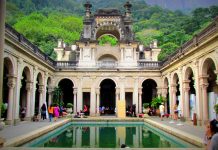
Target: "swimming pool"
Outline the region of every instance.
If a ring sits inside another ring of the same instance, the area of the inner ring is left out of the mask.
[[[195,148],[195,146],[188,143],[156,128],[155,128],[148,124],[143,122],[71,122],[57,129],[34,140],[22,145],[22,147],[46,147],[69,148],[120,148],[121,144],[124,144],[132,148]]]

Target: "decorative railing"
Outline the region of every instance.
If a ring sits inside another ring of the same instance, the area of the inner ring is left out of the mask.
[[[118,65],[118,63],[114,61],[98,61],[96,65],[98,66],[96,67],[103,68],[116,68]]]
[[[18,42],[23,46],[30,52],[34,54],[41,60],[42,60],[47,63],[51,66],[54,67],[55,65],[55,61],[49,57],[48,56],[48,55],[41,51],[38,47],[33,44],[21,34],[11,27],[10,25],[6,24],[5,23],[6,33],[16,41]]]
[[[56,65],[55,63],[56,68],[76,68],[78,65],[78,61],[56,61]]]
[[[138,67],[145,69],[160,69],[161,66],[159,61],[138,61]]]

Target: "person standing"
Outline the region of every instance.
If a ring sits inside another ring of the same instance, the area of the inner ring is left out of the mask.
[[[54,121],[56,121],[59,116],[59,107],[56,105],[55,104],[54,111]]]
[[[41,117],[43,120],[46,119],[46,106],[44,102],[43,105],[41,107]]]
[[[161,121],[163,121],[164,111],[164,106],[162,102],[161,105],[159,107],[160,113]]]
[[[51,122],[53,117],[54,109],[52,105],[52,103],[48,108],[49,118],[50,123]]]

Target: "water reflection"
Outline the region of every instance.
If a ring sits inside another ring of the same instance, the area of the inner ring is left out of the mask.
[[[40,147],[71,147],[80,148],[78,147],[87,148],[114,148],[119,148],[121,144],[125,144],[131,148],[158,148],[158,147],[162,148],[167,147],[185,147],[180,143],[176,142],[162,135],[156,131],[156,132],[146,126],[142,125],[121,126],[117,125],[111,126],[105,126],[101,125],[99,126],[89,125],[77,126],[73,125],[62,131],[56,135],[54,135],[46,141],[42,141],[44,144],[35,145],[33,146]]]

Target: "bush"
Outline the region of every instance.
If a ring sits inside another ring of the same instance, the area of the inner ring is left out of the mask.
[[[145,108],[145,109],[149,107],[149,103],[143,103],[143,108]]]
[[[165,98],[161,96],[160,97],[156,97],[152,99],[151,106],[155,108],[158,108],[160,104],[166,102],[166,98]]]
[[[214,104],[214,109],[217,115],[218,113],[218,104],[216,104],[215,106]]]
[[[71,103],[67,103],[66,108],[73,108],[73,104]]]

